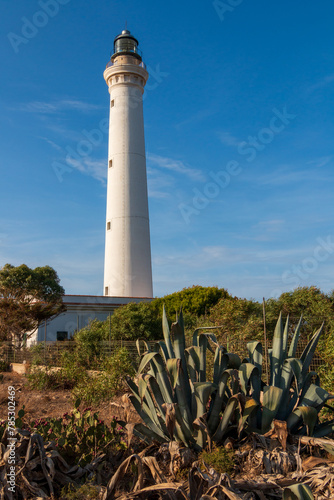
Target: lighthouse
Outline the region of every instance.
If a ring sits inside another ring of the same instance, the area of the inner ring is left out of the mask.
[[[118,297],[153,297],[148,203],[145,146],[143,110],[143,94],[148,75],[139,50],[137,39],[126,29],[114,39],[114,52],[104,72],[104,78],[108,86],[110,97],[109,141],[108,152],[107,200],[106,219],[104,282],[104,295]]]

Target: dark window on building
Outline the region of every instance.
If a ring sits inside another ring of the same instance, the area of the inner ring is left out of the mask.
[[[67,340],[68,336],[68,332],[66,331],[57,331],[57,341],[62,341]]]

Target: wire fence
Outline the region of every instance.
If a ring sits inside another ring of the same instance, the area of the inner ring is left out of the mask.
[[[41,342],[30,347],[18,349],[13,344],[6,342],[0,343],[0,358],[5,364],[18,363],[37,364],[51,366],[60,366],[63,353],[68,352],[74,352],[78,345],[73,341],[57,341],[55,342]],[[100,358],[106,358],[117,352],[120,348],[125,347],[134,364],[138,366],[139,358],[135,341],[117,340],[106,341],[101,342],[97,350]],[[220,339],[220,344],[227,347],[228,351],[238,354],[241,359],[248,357],[247,342],[241,339],[225,337]],[[320,366],[324,365],[324,361],[316,350],[310,369],[316,371]],[[297,350],[296,357],[299,358],[307,344],[307,340],[300,339]],[[268,348],[272,348],[272,340],[268,340]],[[155,342],[149,342],[152,348]],[[191,338],[187,344],[191,346]]]

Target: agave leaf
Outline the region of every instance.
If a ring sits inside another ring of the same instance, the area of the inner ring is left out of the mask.
[[[148,374],[147,374],[143,377],[145,377],[148,384],[154,396],[155,401],[161,416],[165,415],[164,414],[163,405],[165,402],[162,395],[159,385],[155,377]]]
[[[229,426],[231,419],[235,412],[235,410],[239,403],[240,394],[233,396],[229,399],[221,419],[218,427],[212,439],[215,441],[220,442],[224,436]]]
[[[286,320],[283,334],[282,345],[283,355],[283,359],[286,359],[287,355],[288,334],[289,330],[289,315],[288,315]]]
[[[277,416],[277,420],[285,420],[287,416],[291,413],[297,402],[298,397],[302,383],[302,365],[301,361],[295,358],[287,358],[283,364],[281,376],[280,386],[283,391],[280,407]],[[295,378],[295,390],[291,396],[291,385],[293,377]]]
[[[136,342],[136,346],[138,354],[140,357],[148,352],[150,352],[150,347],[148,343],[144,340],[140,339],[137,339]],[[145,345],[143,351],[141,351],[141,344]]]
[[[303,398],[299,406],[310,406],[316,408],[320,411],[320,410],[329,398],[330,399],[333,397],[324,389],[314,384],[310,384],[310,385]]]
[[[169,326],[165,308],[165,305],[163,305],[163,309],[162,326],[164,338],[169,358],[175,358],[175,357],[171,340]]]
[[[181,360],[175,358],[171,358],[167,360],[166,365],[167,371],[168,371],[171,384],[172,388],[175,389],[177,383],[178,375],[178,370],[179,370],[178,366]]]
[[[141,374],[138,379],[138,391],[141,401],[142,402],[143,402],[148,385],[146,380],[145,379],[142,374]]]
[[[166,343],[163,341],[159,341],[158,343],[160,347],[160,351],[157,352],[160,352],[163,358],[165,363],[166,363],[169,358],[168,349],[167,351]]]
[[[243,429],[244,429],[248,419],[251,417],[253,413],[259,405],[259,404],[256,400],[252,398],[248,398],[246,401],[244,409],[242,415],[242,417],[239,422],[238,431],[238,433],[239,437],[241,433]],[[249,422],[249,427],[251,423],[252,422]]]
[[[211,434],[213,434],[217,428],[219,421],[220,417],[219,417],[222,407],[228,381],[232,376],[233,370],[231,369],[229,370],[225,370],[222,374],[220,379],[217,385],[218,386],[217,391],[215,395],[214,401],[210,410],[208,421],[208,426],[210,430]]]
[[[132,391],[132,395],[140,405],[143,412],[145,412],[155,425],[163,431],[163,427],[160,422],[158,418],[155,406],[150,393],[145,390],[145,394],[143,397],[143,388],[144,384],[148,385],[146,381],[142,379],[139,381],[140,385],[138,386],[132,381],[130,377],[126,377],[127,384]],[[133,405],[137,412],[137,406],[134,405],[133,399],[130,398]]]
[[[308,437],[309,436],[312,436],[318,417],[318,413],[315,407],[302,406],[298,406],[294,412],[289,415],[287,422],[288,427],[291,432],[296,432],[297,427],[301,420],[306,427]]]
[[[191,346],[185,350],[185,354],[187,362],[187,366],[189,375],[189,377],[192,383],[198,382],[199,378],[200,362],[200,348],[197,346]]]
[[[155,440],[161,443],[165,442],[167,438],[161,436],[150,429],[143,424],[141,423],[137,423],[134,427],[133,432],[135,435],[144,441],[150,444],[153,440]],[[119,422],[120,424],[121,426],[121,422]]]
[[[184,325],[182,309],[181,307],[178,322],[172,324],[171,331],[172,335],[174,339],[174,347],[175,357],[180,359],[182,368],[181,373],[179,370],[179,383],[185,396],[187,404],[190,409],[191,405],[191,392],[187,370],[187,365],[185,353],[186,345],[184,331]]]
[[[196,408],[193,409],[193,419],[200,417],[206,413],[207,409],[207,405],[210,395],[214,388],[213,384],[209,382],[199,382],[194,384],[194,392],[195,398]]]
[[[214,362],[214,368],[213,381],[217,386],[218,384],[223,370],[221,364],[222,360],[223,348],[220,346],[218,346],[215,351]]]
[[[129,397],[136,411],[148,428],[155,434],[164,440],[164,441],[169,440],[169,436],[164,433],[160,425],[158,426],[153,420],[150,415],[150,411],[144,403],[142,408],[140,402],[133,393]]]
[[[332,421],[326,421],[316,426],[313,433],[313,437],[317,438],[321,438],[327,436],[333,432],[334,432],[334,420],[330,420]],[[330,452],[333,456],[334,454],[334,447],[332,447],[332,451]]]
[[[278,387],[280,386],[281,367],[285,359],[284,355],[283,346],[283,329],[282,314],[281,311],[275,328],[273,340],[272,354],[271,363],[271,372],[270,385]]]
[[[202,417],[196,418],[193,423],[194,428],[198,429],[197,430],[196,442],[199,447],[203,449],[205,445],[206,441],[208,441],[208,447],[210,452],[212,448],[211,442],[211,438],[207,423],[204,416]]]
[[[309,369],[311,363],[321,334],[323,329],[324,323],[321,326],[315,333],[304,350],[300,358],[303,363],[303,368],[302,373],[303,377],[305,377]]]
[[[300,334],[300,332],[302,321],[302,316],[301,316],[298,323],[293,336],[289,349],[288,353],[288,357],[292,357],[295,358],[297,349],[298,342]]]
[[[206,352],[208,345],[208,340],[207,335],[204,334],[200,334],[199,337],[198,342],[200,349],[200,365],[199,378],[199,382],[206,382]]]
[[[222,357],[222,368],[223,370],[231,368],[232,369],[239,369],[242,363],[240,358],[237,354],[233,353],[224,353]]]
[[[314,497],[311,490],[308,485],[300,483],[298,483],[285,488],[283,492],[283,500],[314,500]]]
[[[289,409],[292,411],[294,408],[301,404],[302,400],[312,384],[317,385],[315,386],[320,386],[320,379],[317,373],[313,371],[311,371],[306,374],[306,375],[302,380],[301,388],[299,392],[298,398],[293,398],[295,402],[295,406],[291,409],[291,403]]]
[[[180,359],[169,359],[167,362],[167,368],[169,372],[172,385],[175,390],[175,394],[178,405],[182,419],[191,431],[192,423],[191,406],[188,402],[182,384],[183,371],[182,364]]]
[[[152,369],[152,365],[151,362],[153,358],[158,354],[154,352],[146,352],[148,353],[144,354],[140,363],[137,374],[143,373],[142,372],[149,362]]]
[[[251,363],[245,363],[240,365],[239,372],[239,376],[241,389],[245,396],[251,395],[258,403],[260,399],[261,383],[260,373],[259,372],[258,367]],[[251,391],[251,394],[248,393]]]
[[[198,346],[199,345],[198,342],[200,335],[207,335],[217,346],[219,345],[216,337],[214,334],[206,333],[199,334],[200,331],[203,330],[214,330],[220,328],[215,326],[213,327],[200,327],[196,329],[195,330],[193,334],[193,344],[194,346]]]
[[[166,404],[167,403],[174,403],[175,401],[173,396],[173,392],[169,378],[167,372],[165,365],[161,356],[159,353],[155,353],[154,357],[152,358],[152,362],[154,366],[155,370],[155,375],[163,397]]]
[[[262,407],[263,405],[262,418],[262,433],[264,434],[269,431],[273,420],[275,418],[278,411],[281,399],[283,392],[281,388],[273,386],[268,386],[263,388],[263,400]]]
[[[257,341],[247,342],[247,347],[249,354],[249,362],[256,366],[259,372],[259,376],[261,379],[262,373],[262,367],[263,357],[262,346],[261,342]]]

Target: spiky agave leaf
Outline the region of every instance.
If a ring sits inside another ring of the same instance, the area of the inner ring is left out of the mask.
[[[264,434],[270,430],[273,421],[277,414],[281,400],[282,395],[283,391],[278,387],[272,386],[262,388],[263,390],[262,416],[261,432]]]
[[[285,488],[283,492],[283,500],[314,500],[314,497],[311,490],[308,485],[300,483],[298,483]]]

